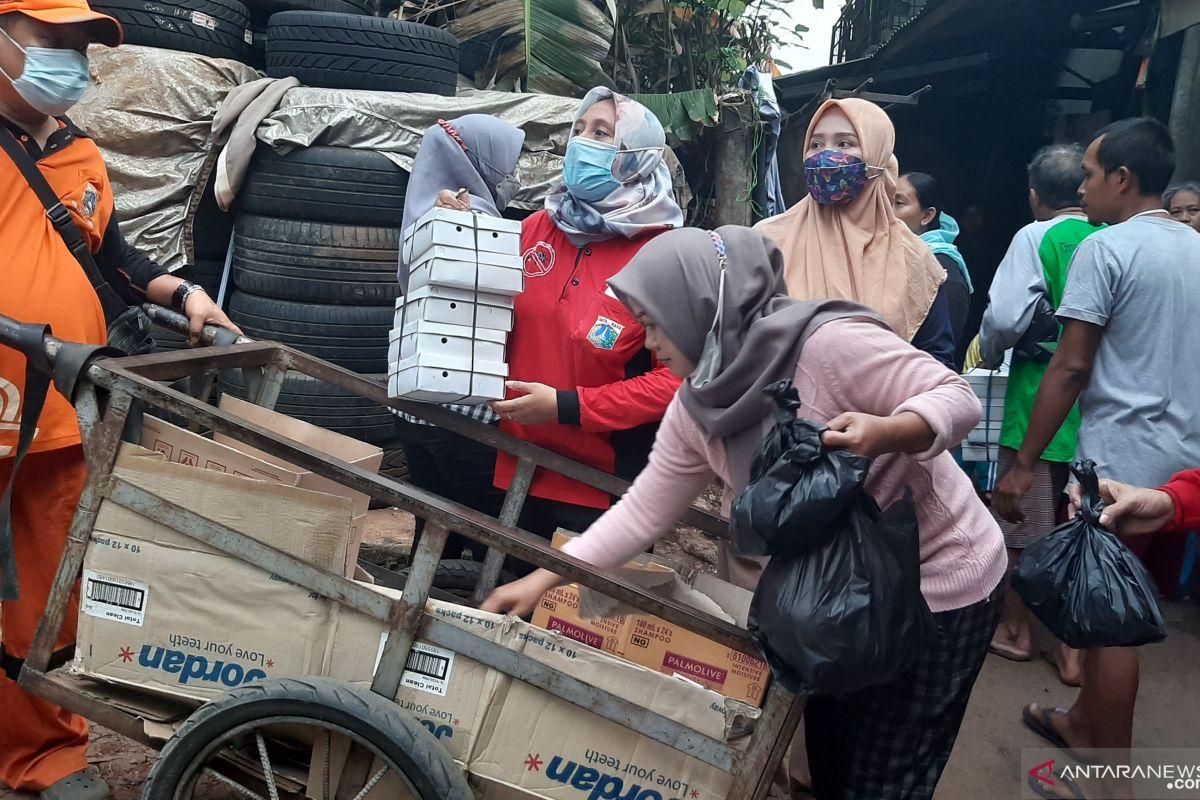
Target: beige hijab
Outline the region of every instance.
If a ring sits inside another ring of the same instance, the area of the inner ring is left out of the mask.
[[[775,241],[784,254],[785,278],[790,296],[803,300],[831,298],[850,300],[876,309],[897,334],[910,341],[924,321],[946,274],[928,246],[895,217],[893,203],[899,167],[894,154],[895,130],[883,109],[863,99],[827,100],[814,115],[807,134],[806,146],[821,115],[835,105],[847,115],[858,135],[866,164],[885,167],[858,198],[846,206],[819,206],[809,195],[783,214],[762,221],[754,228]]]

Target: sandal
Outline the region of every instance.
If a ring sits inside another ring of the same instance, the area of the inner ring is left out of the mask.
[[[39,796],[42,800],[107,800],[110,796],[109,788],[105,781],[95,774],[87,771],[79,771],[60,780],[43,790]]]
[[[1093,759],[1082,756],[1070,747],[1063,736],[1052,726],[1051,717],[1056,714],[1065,716],[1069,710],[1065,708],[1039,708],[1037,714],[1033,710],[1036,704],[1029,704],[1022,710],[1022,719],[1025,726],[1058,748],[1064,751],[1081,764],[1092,764],[1096,763]]]
[[[994,643],[989,645],[989,652],[996,655],[1015,662],[1028,662],[1032,660],[1032,653],[1026,653],[1023,654],[1007,646]]]

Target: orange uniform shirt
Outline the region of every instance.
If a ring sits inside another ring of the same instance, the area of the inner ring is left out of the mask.
[[[9,157],[0,152],[0,313],[22,322],[50,323],[56,337],[66,340],[99,345],[106,342],[106,324],[98,298],[85,273],[47,217],[44,208]],[[112,192],[102,156],[94,142],[68,127],[60,127],[39,155],[38,166],[80,228],[93,253],[98,253],[114,209]],[[15,450],[24,389],[25,359],[19,352],[0,345],[0,458],[11,457]],[[50,451],[79,443],[80,435],[73,407],[51,387],[30,452]],[[2,127],[0,135],[10,135]]]

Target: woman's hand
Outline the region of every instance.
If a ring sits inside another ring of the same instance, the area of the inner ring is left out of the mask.
[[[859,412],[848,412],[841,414],[827,423],[828,430],[822,434],[822,442],[827,448],[847,450],[858,455],[874,458],[883,454],[901,452],[921,452],[932,446],[935,438],[933,431],[922,417],[912,412],[905,411],[895,415],[886,417]]]
[[[1140,488],[1108,480],[1100,480],[1100,494],[1105,506],[1100,517],[1100,523],[1106,528],[1120,534],[1131,535],[1154,533],[1168,526],[1175,520],[1176,511],[1172,497],[1161,490]],[[1072,517],[1079,513],[1082,505],[1082,487],[1074,483],[1069,490]]]
[[[434,207],[453,210],[467,211],[471,210],[469,191],[465,189],[461,189],[456,192],[449,190],[440,190]]]
[[[495,589],[481,605],[480,610],[488,612],[523,617],[529,616],[537,606],[542,596],[548,591],[564,581],[560,576],[545,569],[539,569],[523,578]]]
[[[558,403],[557,390],[545,384],[510,381],[505,384],[508,389],[518,392],[524,392],[524,396],[502,401],[496,401],[491,404],[492,410],[502,418],[527,426],[537,425],[558,420]]]

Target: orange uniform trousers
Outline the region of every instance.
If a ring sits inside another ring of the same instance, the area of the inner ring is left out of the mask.
[[[0,635],[7,657],[25,658],[46,606],[51,585],[64,549],[72,519],[85,482],[86,468],[81,447],[77,446],[27,455],[18,474],[12,501],[12,518],[20,599],[1,603]],[[82,718],[26,693],[0,669],[0,786],[35,793],[86,767],[88,727]],[[74,642],[79,604],[77,586],[69,604],[57,648],[64,647]],[[11,480],[13,458],[0,460],[0,492]]]

